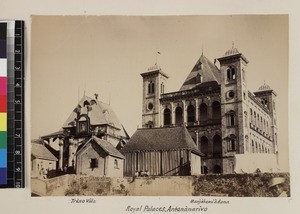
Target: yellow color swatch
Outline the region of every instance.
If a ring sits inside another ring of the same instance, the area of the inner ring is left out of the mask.
[[[0,113],[0,131],[6,131],[7,129],[7,113]]]

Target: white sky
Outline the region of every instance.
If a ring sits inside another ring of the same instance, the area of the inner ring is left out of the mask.
[[[266,15],[264,16],[163,16],[159,17],[107,16],[33,16],[32,22],[31,59],[31,115],[32,139],[59,130],[77,103],[79,94],[81,99],[85,87],[86,95],[93,97],[94,92],[99,94],[99,99],[106,103],[110,102],[113,109],[130,135],[136,130],[137,126],[141,127],[142,97],[142,80],[140,73],[145,72],[147,68],[155,63],[155,53],[159,50],[158,64],[170,77],[167,83],[166,92],[178,91],[182,84],[200,56],[203,48],[204,55],[213,62],[214,58],[222,57],[231,46],[233,40],[237,49],[244,54],[250,62],[248,66],[248,88],[254,92],[265,80],[278,94],[277,107],[280,159],[283,168],[288,170],[288,106],[287,102],[288,94],[288,16],[276,16]]]

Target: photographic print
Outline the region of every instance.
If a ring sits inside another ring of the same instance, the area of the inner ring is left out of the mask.
[[[234,197],[290,197],[289,155],[288,148],[288,15],[201,15],[195,16],[32,16],[31,62],[31,191],[33,196],[209,196]]]

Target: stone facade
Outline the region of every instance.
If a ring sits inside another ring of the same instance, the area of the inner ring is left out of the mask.
[[[148,128],[178,126],[186,126],[195,143],[199,149],[206,156],[201,158],[202,166],[201,173],[230,173],[237,172],[235,154],[253,154],[262,153],[269,154],[271,160],[277,153],[277,137],[275,101],[276,93],[266,84],[260,87],[258,91],[253,93],[248,90],[247,83],[247,65],[249,62],[246,57],[235,48],[233,47],[224,54],[224,56],[218,58],[219,66],[211,62],[202,54],[179,91],[168,93],[163,90],[168,77],[156,64],[154,67],[149,68],[147,72],[140,74],[143,78],[143,103],[142,128]],[[270,171],[275,170],[277,164],[272,162],[270,165]]]

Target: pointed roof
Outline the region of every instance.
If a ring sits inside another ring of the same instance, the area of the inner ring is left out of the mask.
[[[40,140],[38,141],[32,141],[32,144],[31,153],[35,158],[47,160],[58,161],[58,160],[42,143],[40,143]]]
[[[145,151],[162,150],[166,151],[167,150],[188,149],[193,151],[198,154],[201,154],[190,135],[185,127],[176,127],[157,128],[145,129],[138,129],[133,135],[129,141],[120,152],[125,152]]]
[[[221,75],[220,71],[217,66],[206,58],[202,53],[201,57],[199,59],[192,70],[187,77],[180,89],[180,91],[187,90],[191,89],[200,84],[204,82],[216,82],[219,84],[221,79]]]
[[[110,105],[84,95],[63,125],[63,128],[74,127],[76,126],[77,113],[82,114],[88,114],[88,115],[90,119],[90,124],[93,125],[109,125],[114,127],[120,130],[121,134],[120,135],[124,137],[128,137],[128,135],[112,109]]]
[[[87,144],[93,143],[98,146],[101,147],[104,152],[111,156],[118,157],[124,159],[124,156],[110,143],[105,140],[98,138],[94,136],[93,136],[78,150],[77,154],[81,153],[85,149]]]

